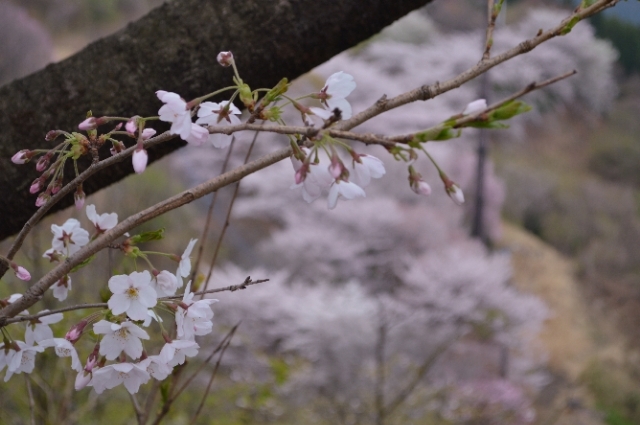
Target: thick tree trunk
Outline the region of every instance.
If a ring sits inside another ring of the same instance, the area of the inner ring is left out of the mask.
[[[156,9],[118,33],[93,43],[79,53],[68,59],[0,88],[0,240],[17,232],[35,210],[35,195],[30,195],[28,189],[37,174],[33,164],[18,166],[11,163],[10,157],[20,149],[53,146],[53,142],[44,142],[44,135],[51,129],[75,130],[90,108],[96,116],[108,115],[129,116],[137,115],[148,116],[157,114],[160,103],[153,93],[160,89],[179,93],[188,100],[229,84],[233,72],[216,64],[216,55],[221,49],[233,52],[244,80],[252,87],[270,87],[283,77],[294,78],[342,51],[369,37],[405,14],[431,0],[231,0],[174,0]],[[132,172],[131,163],[120,164],[90,179],[84,186],[85,192],[92,193],[119,180]],[[151,160],[156,159],[182,146],[181,141],[172,141],[150,151]],[[74,201],[69,197],[51,210],[64,209]],[[168,128],[158,123],[158,131]]]

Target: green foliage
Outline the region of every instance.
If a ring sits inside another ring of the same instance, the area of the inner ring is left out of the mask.
[[[591,18],[591,23],[595,28],[597,37],[608,39],[618,51],[620,56],[618,60],[627,74],[631,74],[640,72],[640,27],[633,24],[622,21],[615,17],[606,16],[602,14],[598,14]]]
[[[606,412],[606,423],[610,425],[630,425],[640,423],[640,392],[628,374],[612,365],[608,365],[597,362],[593,362],[585,371],[581,378],[583,380],[595,397],[598,408]]]

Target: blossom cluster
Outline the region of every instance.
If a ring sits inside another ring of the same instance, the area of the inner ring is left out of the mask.
[[[200,347],[194,337],[211,333],[213,312],[210,306],[218,300],[208,299],[194,300],[195,295],[191,290],[191,281],[187,285],[181,300],[175,295],[183,285],[183,279],[191,273],[190,255],[197,240],[192,239],[181,256],[166,254],[178,263],[176,272],[152,270],[112,276],[107,282],[111,295],[107,302],[108,310],[91,314],[76,324],[62,337],[55,337],[50,326],[63,320],[63,313],[43,311],[27,322],[24,341],[14,340],[3,330],[3,340],[0,346],[0,371],[7,369],[4,380],[8,381],[14,374],[30,373],[34,370],[36,354],[53,347],[58,357],[71,357],[71,368],[77,372],[75,388],[79,390],[90,385],[98,394],[122,384],[131,393],[136,393],[140,386],[153,378],[161,381],[171,374],[174,367],[184,364],[187,358],[197,356]],[[90,241],[89,232],[82,228],[78,220],[70,218],[62,226],[52,225],[52,246],[43,256],[53,261],[60,261],[77,252]],[[97,214],[95,205],[88,205],[85,211],[95,231],[93,238],[117,225],[117,213]],[[165,343],[156,355],[148,355],[142,341],[152,339],[148,330],[154,321],[158,325]],[[50,289],[59,301],[65,300],[71,287],[71,278],[67,274]],[[75,344],[84,336],[94,344],[83,366]],[[132,236],[120,245],[126,255],[146,258],[145,252],[134,249],[136,238]],[[172,333],[167,330],[160,312],[167,312],[174,316],[175,327]],[[15,294],[8,298],[0,301],[0,305],[7,305],[20,299],[21,294]],[[25,309],[21,314],[29,314]]]

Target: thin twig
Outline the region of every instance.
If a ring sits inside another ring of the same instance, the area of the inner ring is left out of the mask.
[[[207,290],[218,255],[227,229],[230,223],[230,216],[239,191],[240,181],[235,184],[235,188],[231,199],[228,206],[224,223],[217,241],[213,256],[209,264],[209,271],[205,283],[204,291]],[[259,132],[256,131],[255,134],[244,159],[245,165],[249,159],[256,142]],[[202,300],[204,295],[200,295]]]
[[[229,346],[231,342],[233,335],[239,324],[232,329],[232,333],[223,347],[219,355],[218,359],[212,372],[206,389],[201,399],[201,401],[190,423],[190,424],[194,424],[200,414],[211,389],[212,384],[215,377],[219,368],[220,364],[226,350]]]
[[[494,0],[487,0],[487,7],[488,23],[487,25],[485,47],[484,52],[481,60],[486,60],[490,58],[490,51],[493,45],[493,33],[495,28],[496,20],[503,6],[504,0],[498,0],[498,3],[496,5]]]
[[[31,315],[20,315],[13,318],[7,319],[6,324],[35,320],[50,315],[69,311],[96,308],[107,308],[109,303],[93,303],[91,304],[83,304],[46,311]],[[194,295],[202,295],[228,291],[232,292],[245,289],[249,286],[269,281],[269,279],[261,279],[254,281],[247,277],[243,283],[220,288],[215,288],[210,290],[194,292]],[[177,295],[158,298],[158,301],[169,301],[183,298],[184,294]]]
[[[129,393],[130,399],[136,415],[137,420],[139,425],[144,425],[144,413],[137,399],[135,394],[133,394]]]
[[[25,374],[25,380],[28,396],[30,412],[30,417],[31,425],[35,425],[36,424],[35,415],[35,403],[34,399],[29,375]]]
[[[219,191],[214,191],[211,202],[208,209],[205,225],[200,242],[196,259],[194,263],[190,280],[194,282],[202,257],[207,238],[209,233],[209,229],[212,219],[214,207],[215,207]],[[221,174],[225,173],[228,165],[235,142],[235,135],[232,140],[223,163],[220,173]]]
[[[173,403],[210,361],[216,353],[223,349],[226,349],[226,345],[231,339],[240,323],[238,323],[232,328],[207,358],[194,372],[179,389],[175,391],[175,393],[169,396],[156,416],[152,424],[153,425],[158,425],[164,417],[169,411]]]

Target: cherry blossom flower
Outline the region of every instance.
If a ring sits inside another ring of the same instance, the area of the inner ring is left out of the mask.
[[[159,111],[159,119],[163,121],[172,123],[170,133],[179,135],[183,140],[187,140],[190,136],[192,123],[191,118],[191,111],[187,108],[187,104],[178,94],[161,90],[156,92],[157,96],[165,105],[162,106]]]
[[[11,347],[6,347],[5,349],[5,345],[4,343],[0,343],[0,372],[10,363],[13,357],[16,353],[17,351]]]
[[[11,360],[7,362],[7,371],[4,380],[6,382],[10,379],[13,374],[19,374],[23,372],[27,373],[31,373],[35,366],[35,356],[37,352],[43,352],[45,347],[37,346],[30,346],[22,341],[14,341],[17,345],[19,349],[11,358]]]
[[[211,319],[214,314],[210,306],[219,300],[211,299],[204,299],[194,302],[194,293],[190,292],[191,282],[188,282],[182,302],[178,307],[176,314],[176,325],[178,338],[184,340],[193,340],[196,335],[205,335],[211,332],[212,328],[212,323]],[[187,306],[186,310],[183,306]]]
[[[218,104],[214,102],[203,102],[198,111],[198,118],[195,124],[202,124],[214,126],[222,126],[240,124],[240,119],[236,116],[241,114],[240,110],[234,105],[228,101],[223,101]],[[232,136],[219,133],[210,134],[208,138],[214,147],[219,148],[226,148],[231,142]]]
[[[96,212],[95,205],[91,204],[86,207],[86,214],[89,219],[94,225],[98,233],[102,233],[114,227],[118,222],[118,217],[117,213],[106,213],[99,215]]]
[[[149,339],[147,332],[133,323],[128,321],[118,324],[102,320],[93,325],[95,334],[104,334],[100,344],[100,354],[105,356],[109,360],[113,360],[117,358],[123,350],[131,358],[137,359],[141,356],[143,349],[140,339]]]
[[[470,102],[466,107],[463,112],[463,115],[472,115],[484,110],[487,109],[487,103],[485,99],[477,99],[477,100]]]
[[[138,175],[145,171],[148,161],[148,155],[146,150],[143,148],[141,149],[136,149],[132,156],[132,162],[134,170]]]
[[[151,274],[146,270],[142,272],[133,272],[129,275],[116,275],[111,277],[108,282],[108,286],[113,294],[108,302],[108,306],[114,315],[125,313],[133,320],[145,320],[147,316],[147,309],[156,305],[157,301],[157,294],[155,290],[151,285]]]
[[[156,275],[152,280],[152,286],[156,291],[158,297],[163,297],[168,296],[175,295],[178,288],[182,286],[182,279],[178,280],[176,276],[169,272],[164,270]]]
[[[137,131],[137,117],[132,117],[125,125],[125,129],[129,135],[134,136]]]
[[[176,275],[184,278],[189,276],[191,269],[191,265],[190,256],[194,246],[198,239],[191,239],[187,247],[182,255],[179,260],[179,265],[177,270]]]
[[[60,280],[50,287],[53,293],[53,296],[60,301],[64,301],[67,297],[69,292],[72,288],[71,281],[71,277],[68,275],[64,275]]]
[[[189,135],[185,141],[196,146],[202,146],[206,141],[210,139],[209,133],[207,129],[197,124],[192,124]]]
[[[51,230],[54,236],[52,242],[53,249],[65,255],[70,256],[74,254],[89,242],[89,233],[80,226],[80,222],[76,219],[70,218],[61,226],[53,224]]]
[[[151,324],[153,320],[160,323],[163,322],[162,318],[156,313],[151,309],[150,309],[148,310],[147,311],[147,316],[142,325],[142,326],[147,327]]]
[[[75,348],[72,343],[68,340],[64,338],[53,338],[40,341],[39,344],[42,347],[54,347],[57,357],[71,357],[72,361],[71,368],[77,372],[81,372],[83,368]]]
[[[171,373],[173,369],[168,365],[166,361],[163,357],[159,355],[150,356],[143,360],[138,363],[138,367],[139,367],[145,370],[155,379],[160,381],[166,379]]]
[[[194,340],[175,340],[164,345],[160,353],[160,357],[164,359],[169,367],[173,367],[182,364],[186,361],[186,357],[193,357],[198,354],[199,346]]]
[[[292,189],[302,186],[302,192],[303,198],[306,202],[310,203],[319,197],[323,191],[328,190],[335,179],[330,173],[328,168],[330,164],[330,161],[324,153],[318,154],[320,162],[317,164],[310,164],[302,182],[303,183],[291,186]]]
[[[353,76],[352,76],[341,71],[331,75],[327,80],[324,87],[316,96],[323,104],[327,110],[332,111],[337,108],[341,111],[341,119],[349,119],[352,115],[352,109],[350,104],[345,98],[355,89],[356,85]],[[313,112],[319,115],[315,109]]]
[[[334,209],[337,204],[338,198],[349,199],[353,199],[357,197],[365,197],[366,195],[363,189],[359,186],[354,183],[347,181],[340,180],[336,180],[334,184],[331,186],[328,197],[328,205],[327,203],[329,209]]]
[[[129,394],[134,394],[138,392],[140,385],[144,384],[150,379],[150,375],[144,368],[137,364],[127,363],[119,363],[103,367],[93,372],[93,376],[89,385],[93,387],[96,392],[100,394],[106,389],[111,389],[123,383]]]
[[[89,117],[79,124],[78,127],[79,129],[84,131],[93,130],[97,128],[99,126],[109,121],[103,117],[96,118],[94,117]]]
[[[53,338],[53,332],[48,325],[57,323],[63,319],[63,313],[57,313],[41,317],[39,319],[35,319],[35,323],[31,322],[27,325],[25,336],[25,342],[29,345],[34,345],[44,340]],[[43,310],[41,313],[47,312],[49,310]]]
[[[363,188],[369,185],[372,178],[381,178],[386,172],[383,162],[375,156],[364,154],[354,154],[358,158],[353,160],[352,165],[352,172],[350,175],[350,180],[354,183]]]

